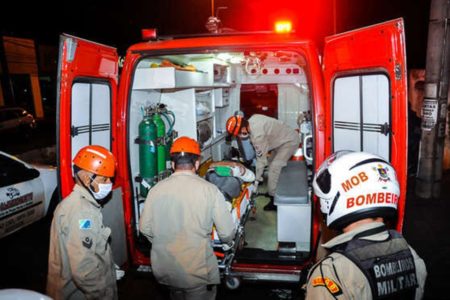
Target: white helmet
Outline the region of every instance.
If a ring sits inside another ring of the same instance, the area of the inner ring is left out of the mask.
[[[365,218],[376,217],[383,217],[388,218],[395,217],[397,208],[397,204],[400,194],[399,186],[395,171],[391,165],[382,158],[373,154],[362,152],[342,151],[338,151],[326,159],[322,164],[314,176],[313,185],[315,195],[320,198],[320,205],[322,213],[326,215],[326,223],[329,228],[340,230],[351,223]]]

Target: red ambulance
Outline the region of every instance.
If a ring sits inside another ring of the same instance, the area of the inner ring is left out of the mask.
[[[248,116],[257,113],[277,118],[298,131],[302,141],[301,150],[305,159],[296,162],[285,177],[293,179],[294,184],[284,183],[276,190],[281,194],[277,213],[257,209],[253,220],[246,220],[255,211],[240,212],[246,221],[239,223],[241,244],[230,255],[218,258],[228,287],[236,288],[242,280],[289,282],[298,282],[303,271],[314,262],[321,237],[319,204],[312,191],[311,183],[315,170],[328,155],[335,151],[345,149],[373,152],[389,160],[396,169],[401,187],[397,223],[392,225],[401,232],[405,205],[407,157],[407,85],[404,28],[403,19],[391,21],[327,37],[320,52],[312,41],[303,39],[292,33],[215,34],[184,38],[159,38],[133,45],[128,49],[119,75],[119,57],[115,48],[67,35],[61,35],[59,61],[57,155],[61,196],[66,197],[73,188],[72,159],[79,149],[90,144],[98,144],[110,149],[118,159],[118,165],[112,198],[104,207],[104,221],[112,230],[112,247],[116,264],[127,264],[142,271],[150,271],[149,245],[139,232],[139,217],[148,188],[169,174],[167,150],[176,134],[189,136],[198,140],[202,148],[202,162],[205,168],[211,161],[226,161],[233,144],[226,140],[225,124],[228,117],[241,110]],[[251,195],[253,185],[247,185],[242,197],[248,204],[243,210],[256,207]],[[283,198],[284,192],[294,194],[293,203]],[[149,130],[162,129],[155,137],[148,138]],[[265,213],[273,215],[272,219],[264,217]]]

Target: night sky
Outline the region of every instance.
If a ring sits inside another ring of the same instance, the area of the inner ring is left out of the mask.
[[[2,2],[0,22],[0,31],[2,35],[33,38],[39,43],[54,45],[58,44],[59,34],[63,32],[117,47],[122,55],[127,47],[140,40],[140,28],[158,28],[159,35],[167,35],[201,33],[207,32],[204,25],[211,12],[211,0],[94,0],[60,1],[55,7],[53,2],[37,1],[16,1]],[[214,0],[215,7],[229,7],[220,11],[219,16],[225,26],[239,31],[260,30],[271,30],[273,22],[278,19],[287,18],[291,19],[297,32],[306,37],[313,38],[320,44],[324,36],[333,34],[334,30],[340,32],[400,17],[405,18],[407,52],[409,68],[424,67],[425,61],[430,0],[336,0],[336,22],[333,22],[333,0],[305,0],[299,1],[277,0]]]

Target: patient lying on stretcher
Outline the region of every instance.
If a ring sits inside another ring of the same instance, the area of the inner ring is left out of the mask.
[[[232,202],[232,199],[237,197],[241,194],[242,186],[246,184],[255,180],[255,174],[249,169],[245,168],[243,164],[236,162],[224,161],[219,162],[215,162],[211,164],[205,176],[208,181],[216,185],[219,189],[224,195],[227,201]]]
[[[211,164],[205,176],[206,180],[216,185],[223,194],[226,200],[229,205],[229,209],[236,227],[236,228],[241,225],[242,218],[250,207],[250,197],[253,190],[252,182],[255,180],[255,176],[253,172],[245,167],[240,163],[223,161],[224,162],[215,162]],[[220,245],[221,243],[215,230],[213,230],[212,238],[215,245]]]

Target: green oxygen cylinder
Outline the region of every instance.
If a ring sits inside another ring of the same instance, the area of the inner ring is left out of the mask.
[[[159,174],[164,171],[166,170],[166,149],[164,139],[165,141],[165,124],[159,113],[155,113],[153,116],[153,121],[156,127],[156,135],[159,140],[159,142],[157,145],[157,174]]]
[[[139,166],[140,174],[142,178],[146,183],[140,185],[140,192],[141,196],[146,197],[150,186],[150,187],[154,185],[154,179],[157,174],[157,168],[156,164],[157,154],[156,147],[157,129],[153,121],[151,116],[145,116],[143,120],[139,123]]]

